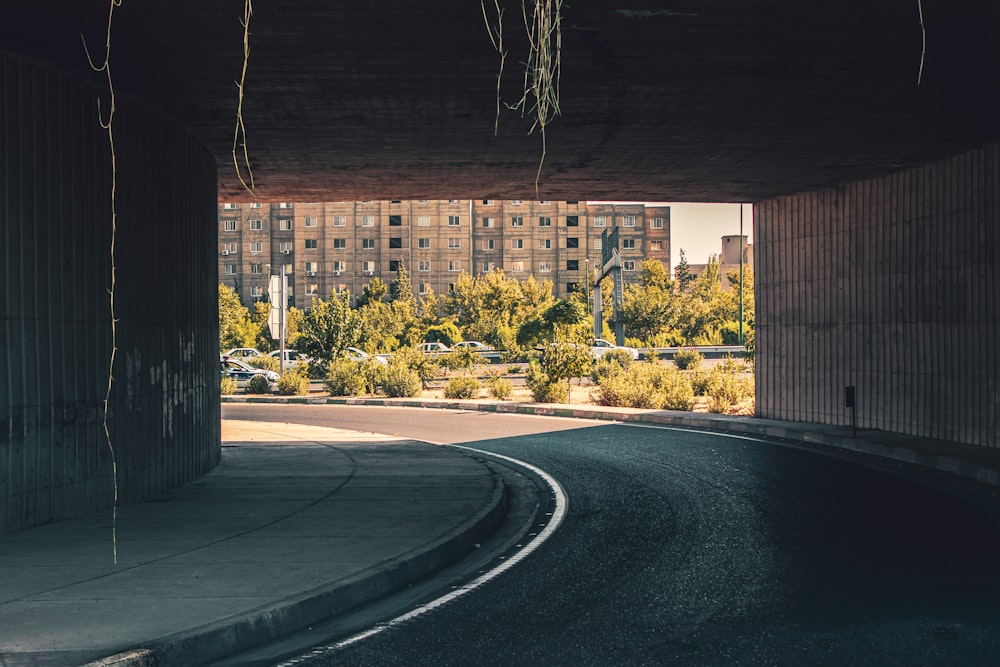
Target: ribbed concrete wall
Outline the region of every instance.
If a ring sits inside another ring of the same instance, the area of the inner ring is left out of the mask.
[[[757,414],[767,418],[849,425],[852,417],[845,407],[845,386],[856,386],[857,426],[995,447],[1000,444],[1000,150],[991,146],[922,168],[838,188],[764,201],[755,206],[757,381]]]
[[[109,507],[113,500],[111,457],[103,433],[103,408],[112,349],[109,305],[111,225],[111,164],[107,133],[98,124],[97,91],[0,53],[0,144],[0,446],[0,534]],[[211,155],[170,123],[119,98],[114,124],[118,177],[117,290],[118,344],[109,422],[118,464],[119,502],[127,502],[191,480],[212,467],[220,456],[217,354],[216,171]]]

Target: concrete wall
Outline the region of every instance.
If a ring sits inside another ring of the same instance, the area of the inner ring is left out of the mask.
[[[110,450],[104,436],[103,415],[112,346],[108,291],[111,281],[111,163],[107,132],[98,123],[97,90],[0,53],[0,219],[0,534],[112,506],[114,491]],[[220,457],[217,348],[216,171],[211,155],[170,123],[119,98],[114,123],[117,164],[117,346],[109,423],[118,469],[119,502],[128,502],[189,481],[212,467]]]
[[[851,424],[843,388],[856,385],[857,426],[995,447],[1000,443],[1000,150],[990,146],[915,170],[817,192],[809,192],[762,202],[755,206],[757,386],[757,414],[761,417],[845,425]]]

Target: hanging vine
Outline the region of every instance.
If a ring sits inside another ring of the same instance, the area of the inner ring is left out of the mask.
[[[246,74],[248,66],[249,54],[249,27],[252,14],[252,0],[245,0],[244,16],[240,23],[244,27],[243,44],[243,61],[240,79],[237,83],[238,89],[238,102],[232,152],[232,156],[237,177],[242,185],[255,198],[253,171],[250,165],[246,137],[246,130],[243,117],[243,106]],[[246,168],[247,176],[245,179],[240,167],[240,160],[237,154],[241,147],[242,161]]]
[[[121,6],[123,0],[110,0],[106,35],[105,54],[100,66],[96,65],[82,36],[84,49],[89,63],[94,70],[105,73],[109,92],[109,107],[106,121],[98,98],[99,123],[107,132],[110,150],[111,166],[111,217],[109,302],[110,312],[111,348],[108,371],[108,379],[103,409],[103,428],[108,449],[111,456],[113,488],[112,542],[114,563],[117,564],[117,540],[116,536],[117,522],[118,489],[116,453],[109,429],[109,406],[113,383],[114,364],[117,352],[117,321],[115,307],[116,279],[117,187],[117,168],[113,126],[115,110],[115,92],[110,64],[112,21],[115,9]]]
[[[536,199],[539,195],[539,182],[547,153],[546,136],[547,125],[556,117],[561,115],[560,100],[561,54],[561,13],[563,0],[531,0],[531,10],[530,15],[526,0],[521,1],[523,20],[529,43],[529,50],[525,66],[522,97],[515,103],[505,105],[512,110],[520,110],[523,116],[530,113],[535,117],[528,134],[538,129],[542,139],[542,152],[535,178]],[[497,23],[491,26],[486,11],[485,0],[481,0],[484,18],[491,40],[501,59],[497,78],[498,120],[500,111],[500,85],[506,58],[502,40],[502,12],[498,0],[494,0],[497,14]]]

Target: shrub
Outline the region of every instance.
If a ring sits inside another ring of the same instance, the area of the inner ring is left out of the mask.
[[[672,330],[664,332],[660,332],[649,338],[646,342],[646,347],[651,348],[659,348],[678,347],[683,345],[685,341],[683,335],[675,331]]]
[[[222,395],[231,395],[235,393],[237,388],[237,383],[235,378],[225,376],[221,378],[220,386]]]
[[[681,370],[694,370],[698,368],[703,360],[703,355],[697,349],[691,348],[680,348],[676,353],[674,357],[674,362],[677,368]]]
[[[739,321],[728,320],[719,325],[719,334],[723,345],[740,345],[740,330]]]
[[[303,365],[287,372],[279,378],[277,385],[278,393],[282,395],[308,395],[310,380],[305,365]]]
[[[475,366],[488,364],[487,359],[480,353],[468,347],[462,347],[451,352],[445,355],[440,359],[441,365],[448,369],[453,371],[462,370],[467,370]]]
[[[687,375],[696,396],[703,396],[707,394],[708,389],[711,378],[711,373],[701,369],[697,369],[692,371],[687,371]]]
[[[705,395],[709,397],[708,410],[714,413],[724,413],[728,412],[745,400],[754,397],[754,383],[752,375],[748,375],[741,370],[737,370],[732,366],[727,367],[724,363],[714,367],[709,374]]]
[[[280,361],[277,357],[271,356],[258,356],[245,359],[245,363],[252,367],[277,372],[279,372]]]
[[[445,386],[444,393],[445,398],[454,399],[472,399],[477,397],[482,385],[477,378],[469,376],[453,377]]]
[[[254,375],[249,381],[246,387],[246,393],[251,394],[264,394],[271,393],[270,384],[267,378],[263,375]]]
[[[631,355],[627,350],[613,349],[605,353],[595,361],[592,368],[591,377],[594,382],[599,382],[599,379],[617,371],[623,370],[629,368],[633,362]]]
[[[615,370],[600,378],[599,384],[598,399],[601,404],[610,406],[658,409],[691,410],[694,403],[694,393],[690,383],[685,376],[674,368],[657,364],[636,364],[628,369]]]
[[[526,377],[526,384],[531,392],[533,401],[540,403],[565,403],[568,399],[568,387],[557,378],[553,380],[543,369],[536,359],[529,362]]]
[[[401,348],[394,353],[390,361],[390,366],[396,364],[402,365],[417,373],[417,375],[423,387],[426,387],[428,382],[437,377],[440,372],[440,363],[434,356],[421,353],[420,351],[413,347]]]
[[[491,374],[486,381],[486,384],[490,397],[500,400],[507,400],[513,395],[513,386],[510,381],[498,374]]]
[[[355,362],[345,358],[336,358],[328,363],[324,383],[327,390],[332,396],[351,396],[364,394],[366,390],[366,381],[359,362]]]
[[[420,394],[423,386],[423,382],[419,373],[394,357],[392,361],[385,367],[382,378],[382,392],[389,397],[414,397]]]
[[[447,321],[440,324],[434,325],[428,327],[424,338],[425,342],[441,342],[450,347],[455,343],[462,340],[462,334],[455,322]]]

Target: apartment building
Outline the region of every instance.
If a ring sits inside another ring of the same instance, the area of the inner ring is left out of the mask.
[[[390,284],[402,265],[408,270],[414,295],[447,292],[462,272],[477,276],[500,267],[508,277],[552,280],[556,297],[563,298],[583,285],[588,272],[601,264],[603,232],[618,228],[625,281],[634,277],[642,259],[655,258],[670,266],[670,207],[638,204],[502,200],[393,200],[379,201],[303,203],[224,203],[219,205],[219,281],[234,287],[246,305],[265,298],[269,275],[279,273],[283,264],[289,285],[288,304],[305,309],[314,297],[324,298],[347,291],[354,298],[375,275]]]

